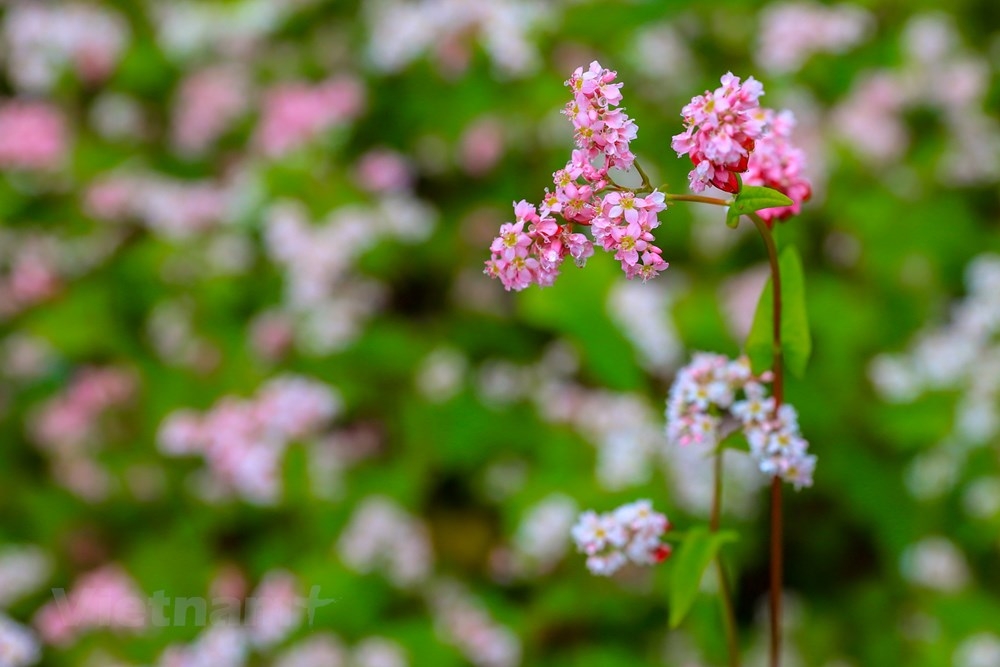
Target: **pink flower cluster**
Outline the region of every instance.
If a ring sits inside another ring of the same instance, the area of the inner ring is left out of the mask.
[[[119,566],[109,565],[81,576],[67,595],[62,595],[57,591],[56,599],[42,607],[35,616],[34,622],[42,638],[46,643],[64,646],[72,643],[82,631],[92,628],[140,629],[147,625],[147,602],[130,577]]]
[[[575,130],[576,145],[584,151],[587,159],[592,160],[603,156],[606,169],[616,167],[629,170],[635,158],[628,145],[637,135],[637,126],[622,109],[617,108],[622,99],[620,89],[623,83],[614,83],[617,73],[602,67],[597,61],[593,61],[587,71],[579,67],[565,83],[573,92],[573,99],[562,112],[571,119]]]
[[[727,192],[737,193],[739,185],[736,174],[747,171],[750,153],[754,150],[755,142],[763,136],[765,129],[765,118],[759,107],[758,98],[764,94],[762,85],[751,76],[744,83],[730,72],[720,78],[723,86],[695,97],[681,110],[686,130],[672,138],[672,147],[680,156],[689,155],[695,168],[689,173],[690,188],[695,192],[701,192],[711,185]]]
[[[747,357],[731,360],[722,355],[698,353],[689,365],[679,370],[671,388],[666,409],[668,441],[682,446],[696,444],[712,449],[733,432],[741,429],[749,444],[751,454],[763,474],[777,476],[794,485],[796,489],[811,485],[817,457],[808,454],[808,443],[800,434],[796,410],[786,403],[775,409],[775,399],[766,396],[765,383],[770,380],[770,373],[758,377],[753,375]]]
[[[265,93],[260,123],[257,128],[255,141],[268,157],[278,157],[315,139],[323,132],[337,124],[349,121],[361,112],[365,103],[365,93],[361,83],[353,77],[346,76],[326,81],[315,86],[302,83],[286,83],[275,87]]]
[[[63,258],[62,249],[55,237],[10,235],[0,239],[7,247],[7,257],[0,256],[0,266],[6,264],[7,272],[0,274],[0,320],[5,319],[54,296],[63,285],[63,267],[58,265]]]
[[[553,283],[565,258],[570,255],[580,267],[593,253],[593,244],[584,234],[571,232],[573,223],[592,227],[595,241],[606,251],[613,252],[628,277],[649,280],[667,267],[651,231],[660,225],[657,214],[666,208],[664,195],[654,189],[644,197],[617,187],[602,193],[611,183],[607,172],[612,167],[629,169],[635,161],[628,145],[637,132],[634,122],[617,106],[621,99],[621,83],[613,83],[617,73],[603,68],[595,60],[586,72],[579,67],[565,84],[573,90],[574,98],[563,111],[574,124],[577,147],[566,166],[553,174],[555,190],[547,193],[538,209],[524,200],[515,204],[515,223],[505,223],[491,245],[491,257],[486,263],[485,274],[500,279],[507,290],[521,290],[532,284],[548,286]],[[552,214],[558,214],[567,224],[559,224]]]
[[[248,74],[240,68],[229,65],[218,65],[206,68],[188,75],[181,83],[174,104],[171,128],[171,141],[179,152],[190,155],[198,154],[210,147],[213,142],[225,132],[232,122],[249,108],[251,101]]]
[[[572,256],[578,266],[583,266],[588,258],[593,255],[593,245],[587,237],[580,233],[571,233],[569,225],[561,226],[543,208],[540,216],[534,206],[523,200],[514,205],[515,222],[502,224],[499,235],[491,245],[491,259],[487,261],[486,274],[499,279],[508,291],[512,289],[519,291],[534,283],[543,286],[551,286],[559,273],[559,268],[567,255]]]
[[[69,139],[64,117],[58,109],[44,102],[22,101],[15,100],[0,104],[0,169],[49,170],[57,168],[65,162]]]
[[[595,240],[607,251],[615,253],[614,258],[619,261],[628,279],[639,277],[645,282],[669,266],[662,258],[662,250],[652,243],[656,240],[651,231],[659,226],[658,213],[666,208],[664,194],[655,190],[645,197],[638,197],[632,192],[611,192],[604,196],[592,221],[592,227]]]
[[[587,555],[586,567],[595,575],[610,576],[629,562],[641,565],[652,565],[664,561],[671,553],[670,545],[663,543],[660,538],[671,526],[666,516],[653,510],[651,502],[647,500],[640,500],[619,507],[611,512],[600,514],[589,510],[581,515],[571,533],[579,551]]]
[[[132,375],[120,369],[91,367],[83,369],[75,376],[64,391],[44,404],[31,421],[31,435],[39,446],[59,456],[74,457],[82,454],[85,447],[93,442],[98,435],[100,417],[107,411],[128,402],[136,390],[136,384]]]
[[[291,442],[314,434],[336,415],[340,407],[338,396],[327,385],[297,376],[281,376],[266,383],[252,400],[224,397],[202,416],[190,409],[173,412],[161,425],[158,436],[160,448],[169,455],[200,454],[204,456],[211,472],[216,491],[233,491],[251,502],[265,504],[276,502],[280,493],[280,468],[283,454]]]
[[[763,109],[765,125],[770,129],[757,143],[754,150],[751,154],[743,180],[746,185],[763,186],[778,190],[793,200],[792,206],[758,210],[758,215],[770,224],[776,219],[785,219],[800,212],[802,203],[810,199],[812,191],[810,180],[804,175],[805,163],[805,156],[803,151],[792,144],[791,135],[795,125],[795,118],[791,111],[776,112],[770,109]]]

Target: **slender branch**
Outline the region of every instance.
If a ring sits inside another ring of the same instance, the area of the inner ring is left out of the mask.
[[[641,166],[638,160],[634,160],[633,165],[637,170],[642,179],[641,189],[651,188],[651,184],[647,175]]]
[[[720,596],[729,662],[729,667],[739,667],[740,660],[734,609],[729,581],[724,567],[721,555],[717,551],[714,560],[720,586]],[[722,464],[724,451],[723,447],[718,447],[714,455],[713,478],[713,493],[709,528],[711,532],[717,532],[720,526],[723,469]]]
[[[720,206],[729,206],[731,202],[723,199],[697,195],[673,194],[668,193],[664,198],[668,201],[690,202],[710,204]]]
[[[780,667],[781,629],[781,597],[783,568],[782,555],[782,535],[783,527],[782,504],[782,485],[779,476],[773,476],[771,484],[770,584],[770,667]],[[780,272],[776,246],[770,228],[757,214],[751,212],[749,216],[757,228],[766,246],[771,274],[773,302],[773,392],[776,412],[783,401],[783,365],[781,335],[781,312],[782,306]]]

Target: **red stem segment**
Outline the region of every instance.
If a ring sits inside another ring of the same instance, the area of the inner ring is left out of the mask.
[[[782,484],[779,476],[773,476],[771,484],[770,584],[770,667],[780,667],[781,631],[781,597],[783,570],[782,535],[783,527],[782,504]],[[749,214],[766,245],[771,274],[773,301],[773,392],[776,412],[783,401],[783,366],[781,336],[781,312],[782,306],[780,272],[776,246],[770,228],[757,214]]]
[[[729,667],[740,667],[739,647],[731,588],[721,555],[717,551],[714,561],[719,582],[723,621],[726,638]],[[718,532],[721,522],[721,512],[723,461],[723,449],[719,446],[714,454],[713,477],[713,496],[710,520],[710,532]]]

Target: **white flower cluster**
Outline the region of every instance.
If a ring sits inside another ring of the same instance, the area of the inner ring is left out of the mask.
[[[373,571],[384,572],[391,582],[399,588],[408,588],[423,583],[430,575],[433,565],[433,553],[428,533],[424,524],[404,511],[395,501],[383,496],[372,496],[359,503],[350,521],[341,534],[336,547],[342,560],[347,567],[357,572],[365,573]]]
[[[763,474],[779,477],[795,485],[796,489],[811,485],[816,458],[808,453],[808,442],[800,435],[796,410],[787,403],[775,409],[775,399],[767,396],[764,384],[770,379],[768,374],[758,377],[753,375],[747,357],[731,360],[723,356],[709,353],[697,353],[690,364],[678,372],[668,398],[666,411],[668,440],[682,446],[694,443],[714,447],[740,428],[748,440],[751,454]]]
[[[661,537],[671,526],[666,516],[654,511],[650,500],[640,500],[622,506],[608,513],[598,514],[592,510],[583,513],[571,533],[579,551],[587,555],[587,567],[595,575],[610,576],[629,562],[641,565],[652,565],[663,561],[671,554],[671,546],[661,542]]]

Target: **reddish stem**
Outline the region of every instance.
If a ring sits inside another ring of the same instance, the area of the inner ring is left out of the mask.
[[[780,667],[781,629],[781,597],[783,572],[782,545],[783,518],[782,513],[782,484],[779,476],[773,476],[771,484],[770,584],[770,667]],[[781,313],[782,305],[780,271],[776,246],[770,228],[758,215],[752,212],[749,216],[757,228],[767,248],[772,283],[773,309],[772,327],[773,331],[773,394],[775,401],[775,414],[783,402],[783,365],[781,335]]]

